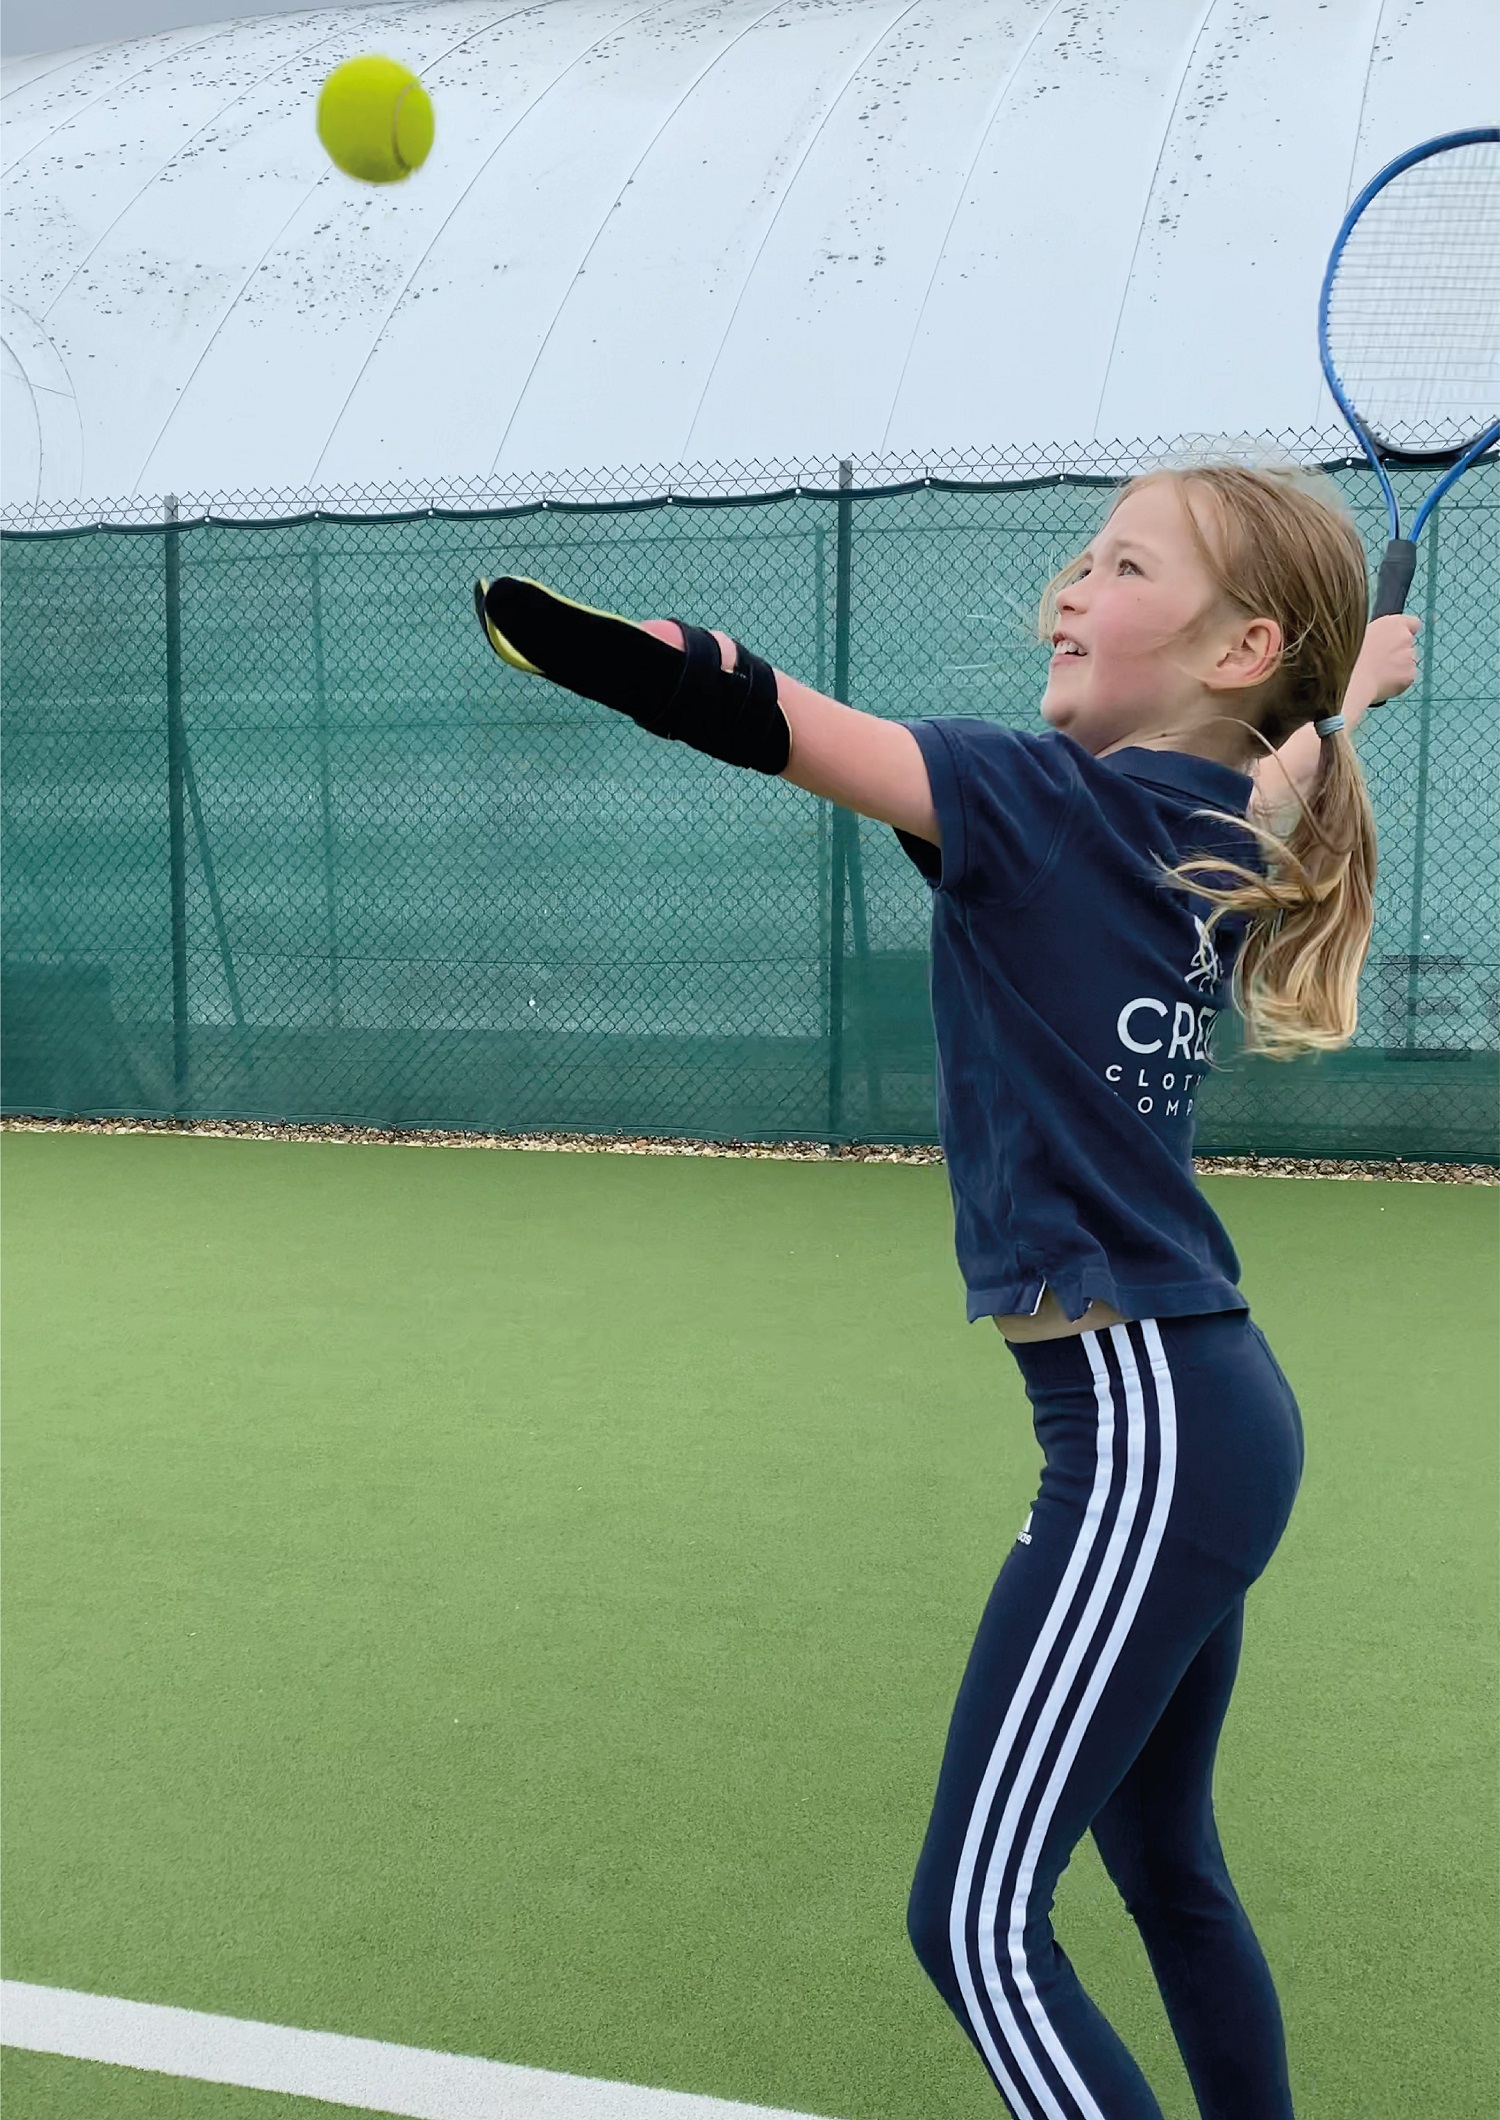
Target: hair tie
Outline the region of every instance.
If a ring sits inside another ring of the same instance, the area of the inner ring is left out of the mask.
[[[1345,727],[1345,716],[1342,711],[1314,722],[1314,733],[1321,739],[1326,739]]]

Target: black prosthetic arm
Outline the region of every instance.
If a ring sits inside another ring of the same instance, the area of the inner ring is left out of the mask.
[[[475,583],[475,608],[491,646],[506,662],[633,718],[652,734],[685,743],[725,762],[770,774],[782,773],[790,756],[790,730],[778,701],[775,673],[769,664],[736,643],[737,665],[725,672],[714,634],[682,622],[686,650],[669,645],[625,619],[577,603],[526,579],[504,577]]]

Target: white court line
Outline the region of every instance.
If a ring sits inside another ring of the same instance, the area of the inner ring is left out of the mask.
[[[6,1980],[0,1982],[0,2043],[13,2047],[206,2081],[291,2094],[416,2120],[813,2120],[807,2116],[685,2093],[545,2071],[485,2059]]]

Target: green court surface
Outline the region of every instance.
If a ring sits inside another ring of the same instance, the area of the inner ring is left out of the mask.
[[[965,1326],[942,1168],[9,1132],[4,1139],[6,1474],[6,1977],[858,2120],[989,2120],[1001,2105],[908,1949],[903,1912],[956,1683],[989,1585],[1027,1513],[1039,1462],[1016,1372],[993,1329]],[[1287,2015],[1299,2112],[1314,2120],[1467,2120],[1500,2109],[1495,1996],[1496,1189],[1225,1177],[1207,1185],[1241,1249],[1249,1295],[1303,1401],[1308,1468],[1289,1532],[1252,1599],[1244,1667],[1220,1757],[1218,1810],[1232,1869],[1273,1962]],[[28,2053],[5,2055],[6,2120],[272,2120],[333,2107]],[[1177,2120],[1194,2110],[1141,1949],[1089,1846],[1062,1881],[1058,1933]]]

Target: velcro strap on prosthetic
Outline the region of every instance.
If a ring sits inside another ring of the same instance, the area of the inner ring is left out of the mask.
[[[790,730],[778,703],[775,674],[771,666],[736,643],[737,668],[724,672],[717,641],[707,630],[682,623],[686,650],[669,645],[623,618],[576,603],[528,580],[507,577],[476,585],[476,609],[491,645],[505,660],[630,717],[654,735],[686,743],[725,762],[771,774],[783,772],[790,755]]]
[[[736,664],[732,671],[723,670],[719,645],[713,633],[680,620],[686,645],[680,680],[666,707],[668,725],[661,732],[728,763],[775,775],[785,770],[790,754],[790,731],[780,706],[774,667],[735,640]]]

